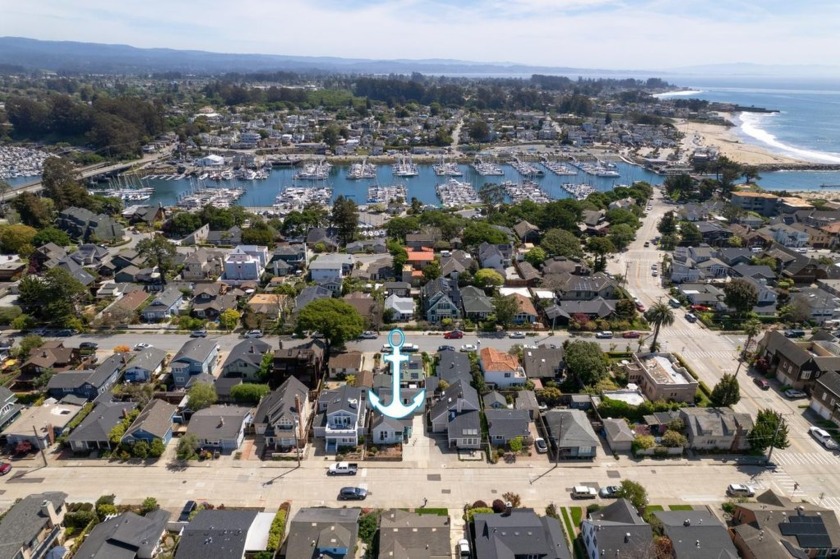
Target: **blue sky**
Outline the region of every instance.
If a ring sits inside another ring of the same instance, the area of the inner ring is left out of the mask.
[[[765,64],[835,64],[834,55],[840,51],[840,2],[829,0],[341,0],[33,0],[0,0],[0,35],[57,40],[71,40],[213,51],[384,59],[414,59],[443,58],[490,62],[514,62],[556,66],[615,69],[661,69],[702,64],[745,62]]]

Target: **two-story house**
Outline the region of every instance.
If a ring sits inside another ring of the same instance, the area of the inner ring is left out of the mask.
[[[468,381],[459,379],[450,384],[433,404],[430,410],[429,415],[433,433],[447,433],[448,444],[449,448],[480,449],[481,441],[480,403],[478,394]]]
[[[489,347],[483,347],[479,353],[479,364],[486,383],[501,388],[508,388],[514,386],[523,386],[527,380],[525,373],[516,357],[505,352]]]
[[[14,503],[9,510],[0,520],[0,546],[3,558],[16,559],[43,559],[59,540],[62,533],[62,525],[67,508],[65,504],[68,495],[62,492],[45,492],[30,495]]]
[[[289,244],[276,246],[269,261],[268,268],[276,276],[284,275],[304,269],[307,263],[307,252],[304,244]]]
[[[268,260],[267,251],[267,247],[262,246],[240,245],[226,255],[224,262],[224,277],[227,282],[239,283],[245,281],[255,281],[259,280],[264,270]]]
[[[457,281],[440,277],[426,283],[421,289],[424,313],[426,320],[433,323],[437,323],[446,318],[453,319],[457,319],[461,317],[460,305],[461,301],[460,293],[457,285]]]
[[[207,250],[203,248],[197,248],[184,257],[181,275],[182,279],[186,281],[205,281],[217,279],[221,274],[223,269],[223,258],[221,253]]]
[[[581,540],[586,551],[586,558],[591,559],[634,557],[650,557],[653,547],[653,533],[651,525],[646,522],[628,500],[621,498],[600,510],[592,513],[581,522]]]
[[[798,389],[810,390],[820,376],[829,371],[840,371],[840,357],[837,345],[830,342],[818,340],[806,341],[798,341],[785,337],[781,331],[768,331],[759,342],[757,352],[759,359],[758,365],[766,367],[768,372],[775,375],[782,384]]]
[[[265,355],[272,351],[271,345],[259,339],[245,339],[232,348],[229,353],[227,358],[222,366],[222,376],[227,377],[242,378],[248,381],[256,381],[260,380],[260,373]]]
[[[685,425],[690,449],[698,450],[722,450],[734,452],[741,452],[750,448],[747,436],[754,426],[752,418],[748,413],[737,413],[729,408],[681,408],[680,417]]]
[[[159,348],[150,347],[134,354],[124,372],[124,377],[127,382],[148,382],[162,373],[166,360],[167,352]]]
[[[364,435],[365,431],[366,411],[366,404],[362,397],[362,389],[345,385],[339,388],[323,392],[317,401],[317,414],[314,424],[314,433],[316,437],[324,439],[327,453],[333,453],[342,447],[353,447],[359,445],[359,437]]]
[[[275,450],[302,447],[305,443],[309,420],[309,411],[308,388],[294,377],[289,377],[276,389],[262,399],[255,413],[254,426],[256,434],[264,437],[266,446]]]
[[[186,342],[176,354],[170,363],[170,370],[175,386],[182,387],[186,386],[191,376],[211,373],[219,356],[219,346],[215,340],[204,338],[194,338]]]
[[[68,395],[72,395],[92,401],[112,387],[118,379],[126,358],[123,354],[113,354],[107,358],[93,370],[67,371],[51,376],[47,386],[47,391],[50,395],[58,400]]]
[[[558,299],[563,300],[568,300],[589,301],[597,298],[610,299],[615,298],[617,291],[617,286],[613,279],[600,272],[590,275],[560,274],[565,278],[562,284],[557,290]]]
[[[178,309],[183,299],[183,294],[179,289],[173,286],[170,286],[155,295],[153,299],[140,313],[143,319],[148,322],[154,322],[166,320],[178,313]]]
[[[485,319],[494,312],[493,300],[481,289],[474,286],[467,286],[459,290],[460,294],[464,317],[474,321],[481,321]]]
[[[352,272],[355,266],[355,259],[351,254],[330,253],[326,254],[322,254],[310,262],[309,267],[310,277],[312,281],[321,284],[327,282],[337,282],[339,283]]]

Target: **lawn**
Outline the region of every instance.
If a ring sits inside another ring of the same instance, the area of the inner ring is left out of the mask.
[[[669,505],[669,510],[674,511],[688,511],[693,510],[693,506],[692,505],[684,504],[679,504],[677,505]]]
[[[651,513],[655,512],[664,511],[664,507],[660,505],[648,505],[645,509],[645,513]]]
[[[417,508],[414,512],[419,515],[435,515],[444,517],[448,516],[448,509],[444,508]]]

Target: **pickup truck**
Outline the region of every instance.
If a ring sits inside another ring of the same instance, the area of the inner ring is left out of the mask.
[[[327,474],[331,476],[340,475],[356,475],[357,473],[358,467],[357,463],[340,462],[330,465]]]

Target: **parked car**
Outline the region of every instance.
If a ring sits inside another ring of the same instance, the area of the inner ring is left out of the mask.
[[[756,377],[753,382],[763,390],[769,390],[771,386],[769,382],[765,379],[760,377]]]
[[[638,332],[634,331],[627,331],[622,334],[623,338],[634,339],[642,337],[640,336],[642,335]]]
[[[391,345],[387,344],[383,344],[383,345],[380,351],[382,352],[380,353],[388,353],[392,352],[393,347],[392,349]]]
[[[456,351],[456,347],[449,345],[442,345],[438,347],[438,352],[445,351]]]
[[[645,312],[645,307],[641,302],[637,301],[635,302],[635,306],[638,312]]]
[[[743,484],[731,484],[727,486],[726,494],[731,497],[753,497],[755,494],[753,487]]]
[[[459,339],[463,338],[464,335],[462,331],[458,330],[451,330],[453,331],[448,331],[444,333],[444,338],[447,339]]]
[[[646,248],[650,246],[650,242],[649,241],[645,241],[644,243],[644,247]]]
[[[535,438],[535,448],[538,453],[543,454],[548,453],[548,446],[544,438]]]
[[[378,338],[378,334],[376,332],[372,331],[365,331],[359,336],[361,340],[362,339],[376,339]]]
[[[805,331],[800,329],[789,329],[791,330],[786,330],[784,333],[785,337],[790,338],[800,338],[805,336]]]
[[[356,475],[358,470],[358,464],[349,462],[340,462],[330,465],[327,471],[327,475],[331,476],[344,475]]]
[[[695,304],[690,306],[691,309],[695,311],[702,312],[707,312],[713,310],[709,307],[704,305]]]
[[[416,344],[409,343],[405,343],[401,348],[402,352],[410,353],[419,351],[419,346]]]
[[[802,391],[794,389],[789,389],[784,391],[784,395],[789,398],[792,399],[806,398],[807,394]]]
[[[98,348],[98,344],[94,342],[91,342],[87,341],[85,342],[81,342],[78,349],[95,350]]]
[[[653,269],[651,273],[652,277],[658,277],[658,271],[655,269]]]
[[[245,339],[246,338],[261,338],[263,337],[263,333],[259,330],[250,330],[244,334]]]
[[[695,323],[697,320],[697,316],[692,313],[688,313],[684,316],[686,320],[691,323]]]
[[[134,348],[134,351],[139,351],[152,347],[152,345],[148,343],[142,342],[135,344]]]
[[[359,487],[345,487],[341,488],[338,496],[338,500],[364,500],[367,495],[367,490],[363,488]]]
[[[207,332],[205,328],[200,330],[195,330],[190,333],[190,337],[193,338],[203,338],[207,336]]]
[[[458,559],[471,559],[471,554],[469,542],[467,539],[461,539],[457,541]]]
[[[181,522],[188,522],[189,518],[192,513],[197,507],[196,501],[192,500],[188,500],[185,504],[180,513],[178,521]]]
[[[573,486],[571,493],[571,497],[574,499],[592,499],[597,498],[598,494],[597,490],[593,487],[587,486]]]
[[[619,486],[606,486],[601,488],[598,493],[599,497],[604,498],[616,498],[619,490]]]
[[[509,338],[516,339],[523,339],[526,337],[524,332],[519,331],[509,333]]]
[[[477,347],[475,345],[471,344],[463,344],[460,349],[461,352],[472,352],[477,351]]]
[[[832,437],[830,433],[823,429],[815,426],[809,427],[809,434],[824,446],[827,450],[834,450],[838,449],[838,445]]]
[[[609,339],[613,338],[613,332],[611,331],[601,331],[596,333],[596,338],[601,339]]]
[[[0,475],[4,475],[8,474],[11,470],[12,468],[12,464],[7,462],[2,462],[4,463],[0,463]]]

